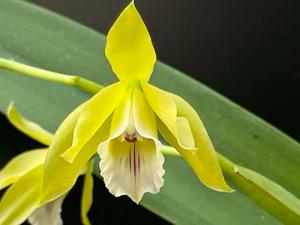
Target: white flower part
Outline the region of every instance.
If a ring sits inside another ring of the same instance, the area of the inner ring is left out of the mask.
[[[157,154],[154,141],[146,139],[132,143],[126,141],[122,142],[118,139],[114,139],[108,143],[103,144],[99,146],[99,152],[101,159],[100,165],[101,173],[104,179],[106,186],[112,194],[116,196],[127,195],[135,202],[138,203],[146,192],[155,193],[159,192],[160,188],[163,184],[163,177],[164,172],[163,168],[164,158],[161,153]]]
[[[32,225],[63,225],[63,222],[61,217],[62,205],[65,195],[61,197],[42,206],[36,209],[31,215],[28,219],[28,222]]]
[[[130,107],[130,110],[124,110],[123,118],[120,122],[119,130],[107,140],[99,145],[98,149],[98,153],[100,157],[100,170],[106,186],[114,196],[128,195],[134,202],[139,203],[143,196],[146,192],[157,193],[163,185],[164,181],[163,179],[164,171],[163,167],[164,159],[163,155],[160,151],[161,145],[157,138],[155,118],[153,113],[146,102],[140,90],[133,91],[133,101],[125,108]],[[127,125],[125,127],[123,122],[126,121]],[[116,117],[121,118],[118,114]]]

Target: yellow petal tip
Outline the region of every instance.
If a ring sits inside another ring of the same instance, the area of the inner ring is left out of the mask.
[[[222,192],[231,193],[236,191],[229,186],[227,185],[223,187],[208,187],[215,191],[220,192]]]
[[[11,114],[12,112],[16,110],[14,103],[15,102],[11,102],[8,107],[7,110],[7,115]]]

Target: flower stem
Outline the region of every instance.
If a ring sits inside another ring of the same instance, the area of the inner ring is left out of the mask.
[[[176,156],[180,157],[180,155],[176,149],[170,146],[165,145],[164,144],[160,150],[163,154],[172,156]]]
[[[231,161],[227,158],[221,154],[219,153],[217,153],[217,156],[221,167],[223,172],[227,174],[230,173],[234,172],[235,168],[236,165]]]
[[[80,89],[89,93],[94,94],[96,93],[104,87],[94,82],[79,76],[63,74],[46,70],[27,65],[9,60],[1,58],[0,59],[0,69],[3,69],[12,71],[20,73],[29,76],[54,82],[60,83],[72,86]]]

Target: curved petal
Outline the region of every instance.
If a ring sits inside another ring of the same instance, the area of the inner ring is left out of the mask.
[[[119,82],[103,89],[88,101],[81,105],[69,115],[61,125],[57,131],[46,158],[45,164],[43,189],[41,203],[45,203],[55,199],[70,190],[74,184],[86,163],[96,151],[99,143],[108,138],[109,131],[111,120],[110,115],[115,109],[120,102],[127,89],[127,83],[123,82]]]
[[[81,216],[82,224],[85,225],[91,225],[91,224],[88,217],[88,213],[92,205],[93,199],[93,178],[92,174],[93,170],[93,166],[94,160],[91,160],[88,164],[84,179],[82,195],[81,202]]]
[[[143,138],[143,141],[137,141],[133,143],[127,142],[126,141],[122,142],[118,139],[115,139],[110,142],[100,144],[98,151],[101,159],[100,164],[101,175],[103,176],[106,186],[112,194],[116,196],[127,195],[138,204],[145,192],[158,193],[164,182],[163,178],[164,170],[163,168],[164,158],[160,152],[156,150],[156,145],[153,140]]]
[[[165,125],[171,133],[176,139],[181,148],[192,150],[196,149],[194,141],[193,136],[191,136],[191,129],[189,124],[186,119],[182,118],[183,117],[178,117],[177,112],[177,107],[173,99],[169,93],[147,83],[143,83],[142,86],[145,98],[152,109],[159,118]]]
[[[116,137],[121,135],[126,129],[129,123],[130,115],[132,107],[132,89],[130,88],[126,93],[123,98],[121,102],[118,106],[114,112],[112,119],[110,130],[110,139],[112,139]]]
[[[109,130],[111,122],[111,117],[109,117],[100,128],[82,148],[80,152],[75,159],[71,164],[69,163],[60,156],[66,148],[72,144],[72,135],[68,133],[68,128],[71,129],[74,125],[71,120],[69,124],[64,124],[66,131],[60,130],[59,133],[60,138],[54,140],[46,159],[44,172],[44,176],[43,189],[41,199],[41,204],[54,200],[68,191],[72,188],[85,166],[87,161],[91,158],[96,151],[99,143],[105,140],[109,137]]]
[[[107,36],[107,40],[105,52],[107,58],[111,65],[114,72],[120,80],[133,79],[148,81],[153,70],[156,59],[156,55],[151,40],[150,36],[144,23],[135,6],[133,0],[126,9],[120,15],[111,28]]]
[[[140,89],[136,89],[134,92],[133,97],[133,110],[134,120],[135,126],[139,134],[144,137],[151,139],[157,139],[157,130],[155,116],[152,110],[146,101]]]
[[[13,103],[11,103],[8,108],[7,115],[7,117],[11,124],[12,124],[19,130],[28,136],[41,143],[46,145],[50,145],[52,141],[53,137],[53,135],[41,127],[37,124],[30,121],[26,119],[20,114],[18,112],[15,107]]]
[[[195,145],[197,149],[190,151],[185,149],[178,145],[175,138],[163,123],[159,122],[158,124],[159,130],[164,138],[173,146],[178,150],[181,155],[188,163],[201,181],[208,187],[214,190],[218,191],[229,192],[233,191],[226,183],[223,176],[217,157],[215,150],[203,124],[199,117],[197,113],[188,103],[178,96],[170,93],[170,95],[176,104],[179,118],[186,118],[189,124],[195,141]]]
[[[56,132],[55,136],[52,143],[49,148],[44,165],[44,177],[41,200],[41,205],[57,198],[62,195],[70,189],[74,184],[77,177],[74,178],[75,175],[73,173],[71,180],[66,177],[65,169],[70,167],[70,164],[60,156],[65,150],[69,148],[72,144],[74,130],[79,116],[84,105],[84,103],[77,108],[65,119]],[[66,182],[66,180],[70,182]]]
[[[63,200],[64,200],[66,196],[63,196],[50,202],[36,209],[31,215],[28,219],[28,222],[32,225],[63,225],[63,221],[62,220],[61,215]]]
[[[195,143],[192,131],[188,121],[187,118],[183,117],[177,117],[176,119],[177,129],[177,133],[179,141],[178,141],[181,145],[182,146],[188,146],[189,148],[193,148],[195,147]]]
[[[28,151],[18,155],[8,162],[4,168],[0,170],[0,190],[14,183],[21,177],[28,172],[34,168],[42,164],[43,164],[44,161],[47,153],[47,149],[38,149],[36,150]]]
[[[79,153],[82,148],[97,131],[101,127],[104,122],[115,109],[120,102],[127,88],[127,82],[119,82],[106,87],[89,100],[84,103],[77,121],[74,131],[72,145],[61,154],[62,157],[70,163],[72,163]],[[56,134],[55,138],[58,138]]]
[[[33,169],[27,173],[23,176],[6,191],[3,197],[0,202],[0,225],[18,225],[23,223],[32,213],[38,206],[42,183],[42,177],[43,167],[42,165]]]

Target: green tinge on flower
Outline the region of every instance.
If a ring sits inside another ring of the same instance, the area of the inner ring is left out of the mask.
[[[100,169],[106,185],[110,192],[116,196],[127,195],[135,202],[139,202],[145,192],[157,193],[163,184],[163,167],[164,159],[161,151],[162,147],[158,139],[158,131],[162,134],[166,141],[172,145],[189,164],[201,181],[208,187],[218,191],[231,192],[231,188],[225,183],[213,146],[205,129],[199,117],[193,108],[180,97],[162,90],[147,83],[152,72],[156,57],[150,36],[144,23],[132,2],[121,14],[108,33],[105,53],[115,73],[120,81],[103,89],[89,100],[81,105],[66,118],[56,133],[45,163],[45,177],[43,185],[42,202],[48,202],[66,193],[74,184],[80,172],[88,160],[98,151],[100,158]]]

